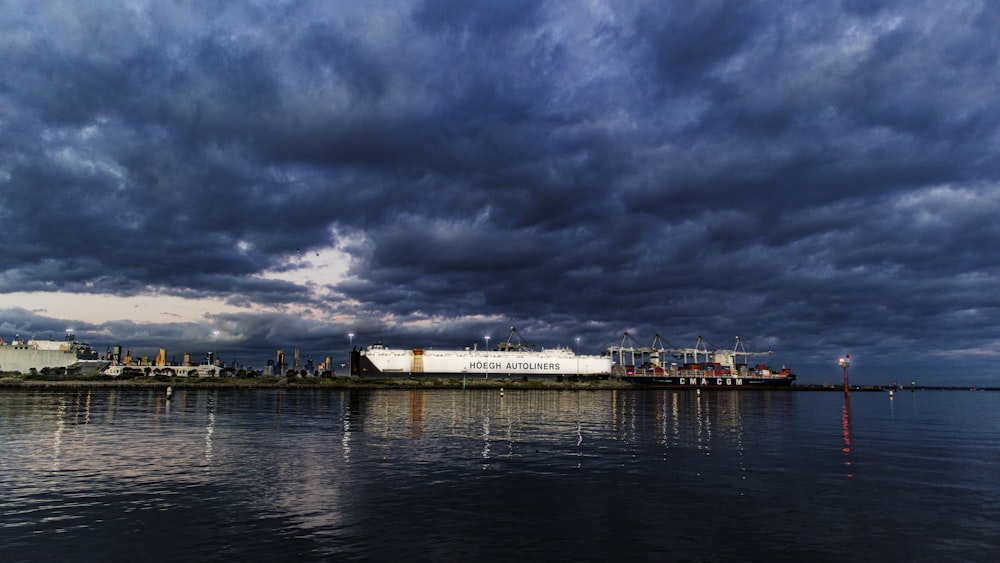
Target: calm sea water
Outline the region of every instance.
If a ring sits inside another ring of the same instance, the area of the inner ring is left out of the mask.
[[[563,391],[407,390],[177,390],[169,402],[160,389],[0,389],[0,558],[4,561],[109,560],[237,560],[578,561],[584,560],[695,561],[995,560],[1000,550],[1000,393],[948,391],[852,394],[848,407],[841,392]]]

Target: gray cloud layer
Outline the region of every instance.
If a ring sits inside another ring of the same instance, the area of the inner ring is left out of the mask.
[[[466,345],[505,328],[480,316],[520,325],[541,344],[569,343],[578,335],[596,352],[630,329],[644,340],[659,332],[680,345],[703,333],[722,346],[739,333],[819,380],[836,373],[835,357],[851,351],[879,382],[911,373],[993,381],[999,339],[996,247],[1000,247],[999,70],[1000,10],[989,2],[843,3],[701,2],[691,6],[644,2],[574,3],[514,2],[332,3],[304,1],[250,5],[204,2],[63,5],[6,2],[0,22],[0,216],[5,234],[0,260],[0,292],[29,290],[222,297],[234,303],[303,306],[354,320],[328,324],[250,313],[218,319],[242,337],[229,344],[234,355],[298,344],[320,356],[340,347],[348,331],[400,345]],[[352,253],[351,278],[330,288],[339,300],[315,300],[306,285],[250,276],[335,244]],[[180,325],[146,337],[126,320],[93,329],[112,339],[196,345]],[[6,313],[11,330],[59,330],[64,322],[20,310]],[[456,319],[444,326],[410,326],[402,321],[430,317]]]

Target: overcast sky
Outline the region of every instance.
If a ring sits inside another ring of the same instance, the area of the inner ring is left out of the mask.
[[[0,337],[61,335],[68,327],[102,351],[114,343],[148,355],[165,346],[171,357],[217,349],[223,359],[260,365],[279,348],[344,361],[349,341],[405,347],[467,346],[504,337],[512,324],[538,346],[572,345],[596,354],[628,333],[646,344],[659,332],[673,346],[691,346],[699,334],[721,349],[739,336],[799,373],[801,382],[838,381],[837,357],[852,353],[854,381],[1000,385],[1000,6],[993,2],[660,2],[592,1],[258,2],[0,1]]]

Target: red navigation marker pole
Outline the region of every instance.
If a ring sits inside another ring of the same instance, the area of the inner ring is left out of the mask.
[[[845,393],[849,393],[848,369],[850,365],[850,354],[848,354],[843,358],[839,358],[839,365],[843,368],[844,378],[844,387]]]
[[[848,354],[844,357],[839,359],[839,365],[843,368],[844,376],[844,384],[845,400],[842,412],[842,418],[844,438],[844,446],[843,451],[846,457],[845,464],[848,468],[847,478],[852,478],[853,474],[850,469],[851,463],[849,458],[851,441],[850,406],[848,371],[850,364],[850,355]]]

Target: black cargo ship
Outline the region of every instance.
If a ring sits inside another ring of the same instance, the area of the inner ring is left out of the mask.
[[[608,353],[613,359],[612,374],[623,381],[649,386],[668,388],[720,388],[733,389],[786,387],[791,385],[797,376],[788,368],[775,369],[765,364],[748,365],[747,358],[754,355],[771,355],[774,351],[760,352],[747,351],[741,339],[737,337],[735,346],[731,349],[710,350],[700,335],[693,348],[674,348],[665,345],[658,334],[650,346],[639,346],[626,332],[621,343],[608,349]],[[665,364],[660,359],[666,356],[682,361]]]

